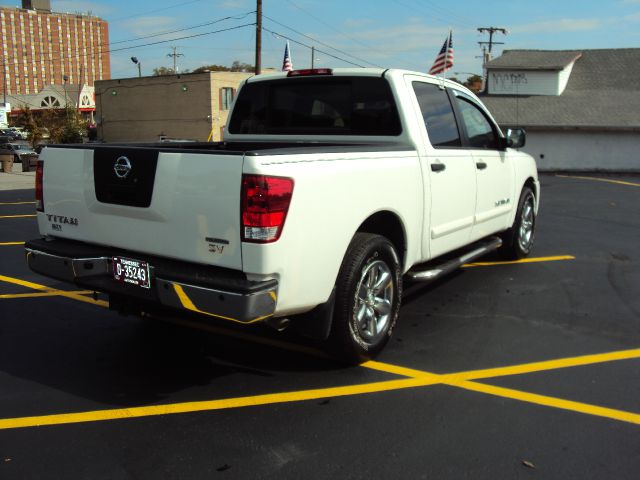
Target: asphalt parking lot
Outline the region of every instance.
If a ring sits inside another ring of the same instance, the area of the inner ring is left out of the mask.
[[[24,263],[22,242],[38,237],[33,211],[33,190],[0,191],[0,479],[317,478],[508,479],[515,478],[637,479],[640,461],[640,176],[587,177],[544,175],[535,249],[527,261],[505,264],[492,257],[466,267],[437,284],[408,286],[395,336],[377,361],[349,368],[319,356],[313,345],[261,328],[240,329],[179,318],[166,323],[123,317],[106,309],[104,299],[32,273]]]

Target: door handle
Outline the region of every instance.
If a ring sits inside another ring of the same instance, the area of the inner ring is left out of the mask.
[[[487,168],[487,163],[483,162],[478,162],[476,163],[477,169],[482,170]]]
[[[446,169],[446,165],[442,163],[432,163],[431,166],[431,171],[434,172],[440,172],[445,170]]]

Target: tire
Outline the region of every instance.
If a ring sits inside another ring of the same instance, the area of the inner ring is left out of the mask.
[[[375,357],[384,347],[390,338],[398,317],[402,294],[402,280],[399,259],[395,249],[391,242],[383,236],[366,233],[357,233],[352,240],[342,263],[336,285],[336,300],[329,342],[332,352],[339,360],[349,363],[360,363]]]
[[[535,210],[535,196],[530,187],[524,187],[521,193],[515,218],[512,227],[503,234],[503,244],[499,251],[503,258],[511,260],[517,260],[526,257],[530,252],[533,246],[535,234],[536,215]]]

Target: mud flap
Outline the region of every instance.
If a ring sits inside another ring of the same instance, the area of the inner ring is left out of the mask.
[[[328,300],[323,304],[318,305],[311,311],[301,315],[297,316],[293,319],[292,326],[296,332],[303,336],[317,340],[326,340],[329,336],[332,324],[335,301],[336,288],[334,287]]]

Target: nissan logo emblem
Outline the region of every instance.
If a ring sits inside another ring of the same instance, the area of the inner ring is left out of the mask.
[[[132,169],[131,163],[129,159],[125,156],[120,156],[116,161],[114,165],[114,172],[118,178],[123,179],[127,177]]]

